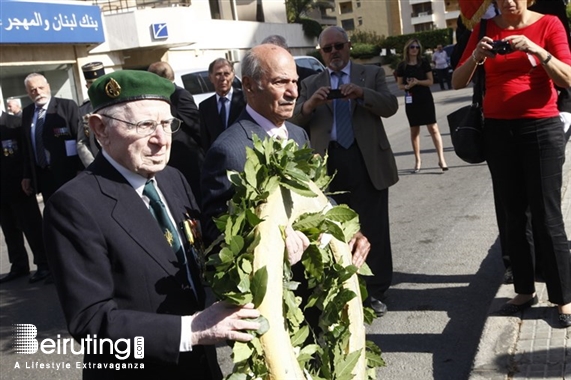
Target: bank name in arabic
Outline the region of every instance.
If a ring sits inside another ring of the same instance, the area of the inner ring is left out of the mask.
[[[55,31],[59,31],[67,27],[69,30],[73,30],[79,26],[81,28],[91,28],[98,30],[99,25],[97,21],[87,14],[82,17],[78,23],[75,13],[72,13],[71,16],[59,14],[53,17],[53,21],[50,21],[47,17],[45,20],[39,12],[34,12],[34,18],[25,18],[21,19],[16,17],[8,18],[8,26],[4,27],[5,30],[10,31],[14,29],[18,31],[21,27],[25,30],[37,27],[41,28],[46,31],[50,30],[50,28]],[[1,26],[4,26],[2,22]]]

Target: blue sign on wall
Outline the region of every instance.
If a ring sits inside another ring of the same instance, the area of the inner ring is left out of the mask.
[[[13,1],[0,0],[0,43],[7,44],[17,43],[26,44],[49,43],[101,43],[105,41],[100,8],[96,6],[77,5],[39,2]]]
[[[167,23],[154,23],[156,24],[152,24],[153,34],[154,39],[167,39],[168,37],[168,32]]]

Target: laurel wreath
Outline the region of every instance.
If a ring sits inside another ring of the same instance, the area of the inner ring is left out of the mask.
[[[291,201],[291,192],[310,198],[322,196],[331,179],[327,174],[326,157],[317,156],[306,144],[301,148],[292,140],[283,143],[269,137],[262,142],[255,134],[253,148],[246,148],[246,164],[243,172],[229,172],[228,176],[234,187],[235,194],[229,204],[228,212],[216,220],[217,227],[223,232],[221,248],[217,254],[210,255],[206,265],[215,269],[207,273],[206,278],[218,298],[237,305],[253,302],[256,308],[265,302],[271,302],[277,293],[282,293],[281,310],[265,309],[267,314],[258,319],[262,327],[252,334],[256,337],[248,343],[233,342],[232,356],[234,364],[233,372],[228,376],[227,380],[272,379],[375,379],[376,368],[384,365],[380,350],[371,340],[357,347],[350,341],[355,330],[364,337],[364,323],[370,324],[375,317],[371,308],[360,309],[366,293],[364,282],[355,274],[372,275],[365,263],[360,269],[339,259],[333,243],[324,244],[322,234],[331,235],[334,241],[348,242],[359,229],[358,215],[345,205],[329,206],[319,211],[302,214],[293,224],[294,229],[305,233],[311,241],[300,262],[311,293],[304,301],[295,293],[299,284],[292,280],[292,273],[287,256],[283,254],[284,226],[276,226],[282,234],[275,241],[281,250],[280,254],[269,252],[264,259],[256,250],[262,238],[263,211],[269,199],[275,195],[285,204]],[[303,313],[310,309],[317,309],[320,316],[317,328],[308,324]],[[283,277],[269,272],[271,260],[279,260],[283,268]],[[348,311],[350,303],[359,307],[357,318]],[[272,333],[283,328],[286,332],[287,338]],[[346,285],[352,281],[358,285],[352,288]]]

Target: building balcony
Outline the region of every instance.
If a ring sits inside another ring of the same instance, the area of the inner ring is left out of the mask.
[[[447,11],[445,14],[445,19],[448,20],[456,20],[460,14],[460,11],[458,10],[454,10],[456,11]]]
[[[436,20],[435,16],[432,11],[426,11],[424,12],[412,13],[411,16],[411,24],[413,25],[436,22]]]
[[[115,13],[128,12],[139,9],[152,8],[177,7],[182,6],[187,7],[191,5],[191,0],[94,0],[92,4],[97,5],[101,8],[102,13]]]

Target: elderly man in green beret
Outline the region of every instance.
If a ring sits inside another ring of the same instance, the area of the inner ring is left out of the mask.
[[[130,379],[135,377],[149,379],[221,379],[214,344],[224,340],[248,341],[253,337],[245,330],[257,330],[260,324],[249,320],[260,315],[251,305],[236,307],[220,302],[204,309],[204,292],[197,258],[199,231],[197,206],[188,183],[178,170],[166,166],[170,154],[172,134],[180,128],[180,120],[172,117],[169,100],[174,88],[171,82],[152,73],[126,70],[104,75],[89,88],[89,96],[95,112],[89,117],[89,125],[103,148],[89,168],[53,195],[45,210],[45,241],[59,296],[71,335],[82,344],[90,341],[100,347],[98,340],[109,340],[103,353],[85,350],[83,370],[84,379]]]

